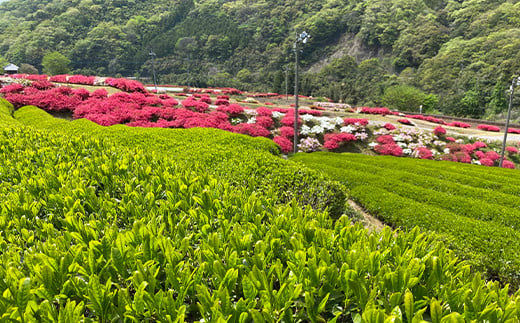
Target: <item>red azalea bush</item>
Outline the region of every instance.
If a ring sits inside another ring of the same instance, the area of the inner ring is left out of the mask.
[[[12,83],[0,89],[0,93],[5,94],[10,94],[19,93],[23,92],[24,88],[25,87],[21,84],[17,83]]]
[[[407,125],[412,125],[413,127],[413,123],[410,120],[406,119],[398,119],[397,121],[402,124]]]
[[[391,114],[392,114],[394,115],[398,113],[394,113],[387,108],[385,107],[377,107],[373,108],[367,107],[362,107],[360,111],[362,113],[368,114],[372,114],[383,115],[383,116]]]
[[[67,81],[68,83],[77,84],[90,85],[94,85],[95,80],[95,76],[74,75],[73,75],[71,76],[69,76]]]
[[[265,107],[258,107],[256,110],[258,116],[263,116],[272,117],[272,112],[274,112],[270,109]]]
[[[402,148],[396,144],[394,143],[389,143],[387,144],[383,144],[375,146],[374,149],[378,154],[383,155],[390,155],[398,157],[401,157],[403,154]]]
[[[485,153],[482,151],[477,151],[476,150],[475,155],[478,159],[484,159],[485,157]]]
[[[130,80],[122,78],[105,78],[105,83],[110,86],[117,88],[126,92],[135,92],[146,93],[146,89],[144,87],[140,82],[132,80]]]
[[[256,119],[256,124],[268,129],[273,127],[274,126],[274,122],[272,118],[271,117],[263,116],[257,116]]]
[[[516,147],[508,146],[507,148],[506,146],[506,151],[511,154],[518,154],[519,151],[518,150]]]
[[[433,131],[435,135],[439,137],[445,135],[446,133],[446,129],[445,129],[441,126],[437,126]]]
[[[288,138],[293,138],[294,136],[294,128],[292,127],[287,126],[283,126],[279,128],[280,135],[283,137]]]
[[[491,160],[495,161],[500,159],[500,155],[494,151],[489,151],[485,153],[485,158],[491,159]]]
[[[294,120],[295,118],[294,113],[288,113],[279,121],[285,126],[294,126]],[[299,116],[298,121],[298,126],[301,126],[302,124],[302,120]]]
[[[255,137],[269,137],[271,132],[267,129],[259,125],[255,124],[242,123],[235,126],[234,127],[234,132],[245,134]]]
[[[457,140],[455,138],[451,137],[447,137],[445,138],[447,141],[454,142]]]
[[[461,122],[456,121],[446,124],[449,126],[463,128],[470,128],[471,126],[469,124]]]
[[[287,153],[293,150],[293,143],[288,139],[284,137],[280,136],[275,136],[273,139],[274,142],[280,146],[282,152]]]
[[[417,158],[424,159],[433,159],[433,154],[428,148],[424,147],[417,147],[414,152],[417,157]]]
[[[188,109],[190,109],[199,112],[206,112],[210,109],[208,104],[204,102],[198,101],[193,97],[188,97],[188,98],[182,101],[181,102],[182,106]]]
[[[229,100],[225,99],[216,99],[215,104],[215,105],[219,106],[224,105],[228,105],[230,104]]]
[[[477,142],[473,143],[473,145],[475,148],[476,149],[487,148],[487,144],[483,142],[479,141],[475,141]]]
[[[508,128],[508,133],[519,134],[520,134],[520,129],[512,128]]]
[[[357,139],[354,134],[344,133],[335,133],[331,134],[326,134],[324,138],[324,144],[323,146],[329,150],[333,150],[339,148],[340,144],[346,142],[356,141]]]
[[[458,151],[452,154],[454,156],[456,160],[455,161],[463,163],[471,163],[471,159],[472,161],[470,154],[464,151]]]
[[[67,83],[69,75],[67,74],[62,74],[58,75],[50,76],[49,81],[53,82],[62,83]]]
[[[347,118],[345,119],[344,120],[344,124],[347,125],[353,125],[358,124],[363,126],[367,126],[369,122],[367,119],[359,118]]]
[[[376,140],[378,143],[383,144],[395,144],[395,142],[392,136],[390,135],[380,135]]]
[[[415,115],[404,115],[408,118],[416,119],[430,122],[444,125],[447,123],[444,120],[436,118],[431,116]]]
[[[31,84],[31,86],[39,90],[45,90],[50,89],[55,87],[56,86],[52,83],[46,80],[41,80],[43,81],[36,81]]]
[[[483,124],[481,124],[477,126],[477,129],[487,131],[495,132],[499,132],[500,130],[500,128],[495,126]]]
[[[231,104],[229,105],[222,105],[216,108],[216,110],[227,114],[232,117],[235,117],[243,113],[245,108],[237,104]]]
[[[489,167],[494,166],[494,161],[488,158],[484,158],[486,157],[482,158],[479,161],[481,165],[487,166]]]
[[[502,167],[503,168],[515,169],[515,166],[513,162],[507,160],[503,160]]]
[[[386,123],[384,126],[384,128],[388,130],[389,131],[395,130],[396,128],[396,126],[390,123]]]

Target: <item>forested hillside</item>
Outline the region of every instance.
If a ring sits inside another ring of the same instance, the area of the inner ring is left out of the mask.
[[[327,97],[356,105],[385,105],[410,110],[418,109],[419,105],[451,114],[477,117],[498,115],[507,107],[506,92],[512,75],[520,71],[520,5],[518,1],[492,0],[314,0],[310,1],[296,0],[229,1],[219,0],[160,0],[148,1],[126,0],[12,0],[0,3],[0,62],[9,61],[31,71],[33,67],[44,73],[43,58],[55,51],[63,55],[72,73],[150,77],[152,68],[150,50],[156,53],[155,63],[160,82],[204,86],[229,86],[266,91],[285,92],[285,68],[292,85],[294,62],[293,44],[297,33],[306,30],[313,37],[301,48],[301,66],[305,72],[301,80],[302,94]]]

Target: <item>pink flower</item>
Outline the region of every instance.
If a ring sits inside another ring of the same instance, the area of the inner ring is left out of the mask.
[[[441,126],[437,126],[433,131],[435,135],[439,137],[442,136],[446,134],[446,130]]]
[[[406,119],[398,119],[397,121],[402,124],[409,125],[413,125],[413,124],[410,120]]]
[[[401,147],[394,143],[389,143],[387,144],[383,144],[375,146],[374,149],[378,154],[383,155],[390,155],[394,156],[399,157],[403,155],[403,152]]]
[[[506,146],[506,151],[511,154],[518,154],[519,151],[518,150],[516,147],[508,146],[507,148]]]
[[[369,121],[367,119],[359,118],[347,118],[345,119],[344,120],[344,124],[347,125],[353,125],[358,124],[364,126],[368,125]]]
[[[433,159],[433,154],[428,148],[424,147],[419,147],[415,149],[415,153],[417,154],[417,158],[424,159]]]
[[[502,164],[502,168],[504,168],[515,169],[515,165],[514,163],[510,161],[504,160]]]
[[[445,138],[447,141],[454,142],[457,140],[455,138],[451,137],[447,137]]]
[[[293,148],[293,146],[292,142],[288,139],[284,137],[279,136],[275,136],[273,139],[273,141],[279,145],[281,149],[282,152],[286,153],[290,152]]]
[[[383,144],[395,144],[395,142],[392,136],[390,135],[380,135],[376,140],[378,143]]]
[[[479,161],[481,165],[487,166],[489,167],[494,166],[494,161],[488,158],[481,158]]]
[[[489,151],[485,153],[485,158],[491,159],[491,160],[495,161],[499,159],[500,159],[500,155],[494,151]]]
[[[499,132],[501,128],[494,126],[489,125],[481,124],[477,126],[478,129],[486,131]]]
[[[390,123],[386,123],[384,126],[384,128],[388,130],[389,131],[395,130],[396,129],[395,125],[394,125]]]

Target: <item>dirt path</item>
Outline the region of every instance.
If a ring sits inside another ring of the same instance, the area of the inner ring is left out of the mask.
[[[348,200],[348,202],[349,206],[362,218],[358,221],[361,222],[366,229],[370,232],[378,232],[382,231],[385,226],[386,228],[386,226],[383,222],[369,214],[360,206],[355,202],[352,200]]]

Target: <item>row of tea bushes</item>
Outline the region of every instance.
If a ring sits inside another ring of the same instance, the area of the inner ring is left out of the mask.
[[[174,129],[148,128],[135,128],[119,125],[104,127],[83,119],[76,120],[71,122],[55,118],[35,107],[27,106],[16,111],[15,116],[21,123],[42,129],[52,129],[71,136],[86,134],[95,137],[101,137],[127,147],[139,147],[166,155],[176,163],[211,174],[249,192],[259,191],[276,197],[282,204],[295,199],[303,205],[309,205],[316,209],[328,209],[330,215],[337,218],[345,211],[345,189],[336,182],[328,180],[318,172],[302,168],[296,164],[279,158],[279,149],[272,141],[265,138],[255,138],[243,135],[237,135],[216,129],[208,128]]]
[[[0,128],[0,178],[0,245],[2,249],[0,272],[0,311],[3,320],[50,322],[105,322],[109,321],[212,322],[338,322],[351,321],[378,322],[465,321],[516,322],[520,314],[520,298],[511,296],[496,283],[486,283],[433,238],[414,230],[408,233],[389,231],[369,234],[359,226],[351,226],[348,217],[342,216],[334,221],[325,213],[302,207],[295,201],[284,205],[269,191],[248,191],[205,172],[205,167],[183,162],[175,154],[157,153],[143,145],[132,148],[93,132],[64,136],[62,132],[17,126]],[[1,113],[2,120],[10,117]]]
[[[488,277],[512,284],[516,290],[520,283],[520,231],[519,196],[496,191],[468,184],[477,178],[478,170],[484,174],[487,170],[477,166],[434,162],[425,160],[399,159],[389,157],[348,154],[314,153],[296,155],[292,160],[301,161],[308,167],[319,169],[346,185],[350,189],[350,195],[372,214],[379,216],[382,220],[391,225],[408,229],[418,226],[422,229],[435,232],[445,237],[449,241],[450,247],[462,257],[469,260],[474,266],[486,272]],[[519,177],[514,170],[494,169],[496,173],[511,179],[497,184],[506,192],[512,191],[512,185]],[[437,168],[439,164],[448,164],[453,167],[449,170]],[[450,171],[453,175],[453,179],[448,181]]]

